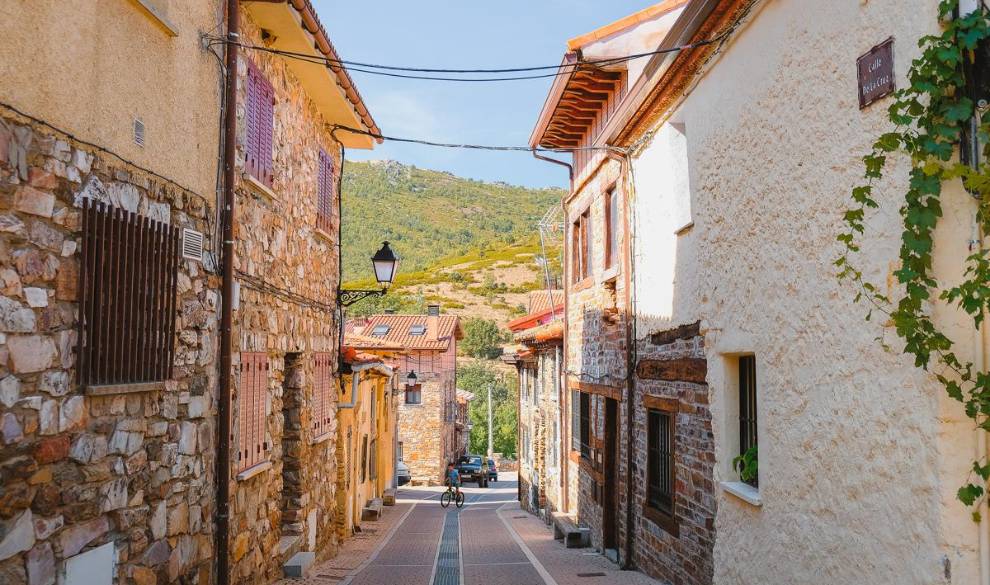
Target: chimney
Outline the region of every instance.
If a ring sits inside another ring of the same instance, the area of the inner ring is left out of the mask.
[[[426,328],[427,338],[434,341],[438,339],[439,326],[440,304],[432,304],[427,306],[427,324]]]

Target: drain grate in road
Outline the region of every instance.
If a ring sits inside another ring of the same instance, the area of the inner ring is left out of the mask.
[[[585,573],[577,573],[576,576],[579,577],[605,577],[607,573],[601,572],[587,572]]]
[[[449,511],[446,515],[438,555],[436,572],[432,585],[459,585],[459,517],[456,511]]]

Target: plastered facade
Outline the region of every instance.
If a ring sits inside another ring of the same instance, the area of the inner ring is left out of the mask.
[[[978,527],[955,497],[977,449],[972,425],[930,375],[913,366],[911,357],[900,354],[897,336],[880,321],[865,321],[866,306],[853,304],[854,289],[837,281],[832,263],[841,251],[835,238],[844,228],[841,216],[863,174],[862,158],[874,139],[890,127],[885,114],[889,98],[860,111],[857,99],[856,58],[891,35],[895,38],[895,75],[902,86],[919,37],[938,32],[936,2],[873,0],[862,2],[763,1],[715,58],[668,121],[679,125],[685,141],[676,161],[659,161],[670,144],[662,127],[634,162],[638,221],[636,256],[638,283],[667,284],[669,293],[651,296],[637,290],[637,313],[642,323],[681,322],[701,318],[716,456],[714,475],[717,486],[713,575],[715,583],[956,584],[979,582]],[[896,207],[907,182],[907,161],[893,156],[885,179],[876,186],[882,209],[871,216],[858,260],[866,278],[890,289],[901,229]],[[760,460],[759,506],[721,489],[721,482],[738,480],[730,462],[738,452],[736,359],[742,353],[756,358]],[[945,216],[937,231],[935,270],[941,283],[959,279],[972,227],[974,202],[955,184],[944,191]],[[687,168],[692,228],[676,236],[672,216],[684,210],[674,203],[668,176],[650,171],[660,165]],[[935,310],[965,360],[974,352],[972,327],[951,310]],[[882,333],[895,350],[886,353],[874,339]]]

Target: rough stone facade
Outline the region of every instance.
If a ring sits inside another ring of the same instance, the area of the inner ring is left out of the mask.
[[[456,404],[454,395],[453,380],[437,375],[422,374],[420,379],[422,400],[420,404],[407,404],[401,391],[399,399],[399,440],[403,445],[403,460],[409,467],[412,485],[439,485],[443,480],[447,462],[453,461],[456,455],[455,430],[453,420],[446,415],[452,404]],[[403,379],[400,373],[399,380]]]
[[[240,285],[240,305],[234,308],[234,351],[267,353],[269,365],[265,423],[266,464],[241,471],[235,458],[230,467],[237,476],[231,489],[231,576],[239,583],[263,583],[280,575],[283,563],[298,550],[311,550],[321,556],[333,555],[337,544],[335,492],[337,475],[335,427],[326,435],[314,436],[312,421],[315,393],[314,353],[329,353],[333,363],[338,363],[339,323],[334,307],[339,279],[336,239],[339,229],[335,192],[331,233],[317,229],[317,181],[320,150],[333,157],[334,183],[339,179],[340,149],[326,128],[326,123],[283,60],[267,53],[244,51],[239,61],[238,166],[243,170],[246,134],[245,107],[248,60],[254,63],[274,89],[273,181],[269,191],[242,174],[237,186],[234,262]],[[242,15],[242,36],[248,44],[263,44],[260,27],[246,14]],[[239,355],[234,355],[235,376],[232,419],[235,445],[238,437]],[[336,392],[331,393],[330,417],[336,422]]]
[[[117,557],[116,578],[122,583],[210,583],[213,548],[215,407],[218,278],[197,261],[179,260],[177,280],[175,359],[171,379],[152,388],[123,385],[102,389],[99,396],[77,382],[77,330],[81,240],[81,207],[84,197],[209,235],[213,216],[212,195],[203,197],[40,125],[3,110],[0,116],[0,274],[3,283],[0,310],[0,425],[3,440],[0,449],[0,581],[12,584],[48,585],[65,578],[66,561],[111,542]]]

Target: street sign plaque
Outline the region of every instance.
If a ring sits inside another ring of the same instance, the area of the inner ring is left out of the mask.
[[[857,61],[859,100],[860,110],[865,108],[876,101],[892,93],[895,89],[895,81],[893,67],[893,45],[894,39],[891,37],[874,47],[867,53],[859,57]]]

